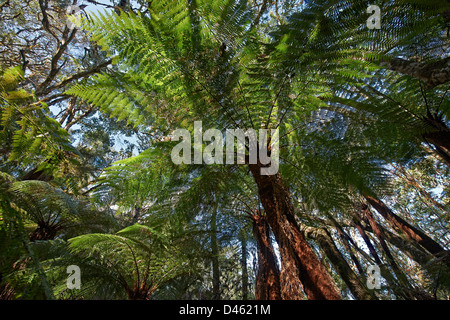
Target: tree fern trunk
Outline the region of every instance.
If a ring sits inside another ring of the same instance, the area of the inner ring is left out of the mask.
[[[45,296],[47,300],[55,300],[54,294],[52,289],[49,283],[44,270],[40,262],[33,249],[30,245],[28,237],[27,238],[26,233],[22,218],[19,213],[17,216],[18,227],[22,243],[26,250],[29,257],[30,257],[33,264],[34,270],[37,274],[40,280]]]
[[[450,165],[450,133],[449,131],[443,132],[445,131],[441,131],[437,132],[433,132],[423,135],[424,138],[426,142],[431,143],[434,147],[436,152],[449,167]]]
[[[302,281],[300,275],[301,270],[298,265],[298,262],[292,247],[289,243],[288,239],[282,235],[274,233],[279,249],[281,260],[280,282],[281,288],[281,295],[283,300],[301,300],[305,299],[305,295],[302,289]]]
[[[264,176],[260,174],[260,165],[249,164],[249,168],[253,176],[258,187],[258,193],[266,214],[269,225],[270,225],[280,247],[280,253],[291,250],[294,257],[294,261],[299,273],[300,280],[304,291],[309,299],[314,300],[318,299],[335,300],[341,299],[334,282],[309,245],[300,231],[294,217],[294,211],[289,191],[285,188],[280,173],[272,176]]]
[[[450,153],[447,152],[438,145],[434,144],[434,151],[442,161],[444,163],[449,166],[450,166]]]
[[[255,215],[252,217],[253,223],[253,234],[257,243],[258,253],[258,267],[256,279],[255,294],[255,300],[281,300],[280,274],[275,253],[270,239],[269,226],[265,218],[260,215]]]

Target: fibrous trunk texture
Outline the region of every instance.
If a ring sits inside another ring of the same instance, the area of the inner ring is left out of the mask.
[[[278,243],[283,264],[294,262],[303,290],[310,300],[337,300],[341,299],[340,295],[334,282],[302,234],[295,220],[291,196],[289,192],[284,185],[280,173],[273,175],[260,175],[260,165],[254,164],[249,164],[249,168],[258,187],[258,191],[261,202],[264,208],[267,220],[271,228]]]
[[[278,267],[277,260],[270,237],[270,228],[264,216],[258,214],[252,216],[253,226],[253,234],[255,239],[256,239],[258,251],[258,269],[256,279],[255,298],[258,300],[281,300],[280,272]]]

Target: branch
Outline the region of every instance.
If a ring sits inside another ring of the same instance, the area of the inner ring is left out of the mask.
[[[3,10],[3,8],[8,6],[10,5],[9,1],[10,3],[10,0],[8,0],[4,1],[4,2],[0,4],[0,14]]]
[[[106,7],[104,8],[109,8],[113,9],[114,7],[114,6],[98,2],[94,0],[85,0],[88,2],[96,5],[100,5]]]
[[[59,39],[58,38],[54,33],[54,32],[50,30],[50,26],[48,16],[46,10],[47,10],[47,6],[48,4],[46,0],[44,4],[44,0],[39,0],[39,5],[41,12],[43,16],[41,21],[44,29],[45,30],[51,34],[55,39]]]
[[[67,131],[75,124],[79,122],[86,117],[91,114],[94,110],[94,105],[89,105],[89,106],[86,111],[74,119],[68,122],[64,128]]]
[[[51,69],[47,77],[37,88],[35,92],[35,96],[39,96],[47,94],[51,91],[48,87],[49,85],[54,79],[60,70],[61,70],[62,66],[58,67],[58,62],[68,46],[69,43],[74,39],[77,29],[73,29],[68,38],[67,41],[63,42],[55,54],[52,58],[51,63]]]
[[[263,15],[267,8],[267,6],[268,0],[263,0],[263,2],[261,6],[260,10],[252,23],[250,30],[251,30],[259,24],[261,16]]]
[[[83,78],[87,77],[96,73],[98,73],[105,67],[111,64],[112,63],[112,59],[110,59],[88,70],[83,71],[73,75],[63,80],[59,83],[55,85],[48,87],[46,91],[50,92],[50,91],[61,88],[70,83],[73,81]]]

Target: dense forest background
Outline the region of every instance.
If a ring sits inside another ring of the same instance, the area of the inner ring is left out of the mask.
[[[0,0],[0,299],[358,299],[442,300],[450,298],[450,195],[449,58],[450,1],[434,0],[335,1],[201,0]],[[194,121],[202,121],[204,129],[279,129],[279,173],[262,176],[263,163],[226,163],[174,164],[170,155],[177,142],[170,140],[174,129],[194,130]]]

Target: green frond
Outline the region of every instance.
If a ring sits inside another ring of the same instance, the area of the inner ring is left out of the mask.
[[[84,265],[88,268],[87,261],[91,267],[102,265],[106,265],[117,274],[111,278],[105,277],[105,284],[100,280],[100,286],[105,285],[111,285],[107,282],[117,282],[123,293],[144,288],[148,288],[150,294],[160,285],[181,273],[186,271],[187,261],[184,260],[183,255],[177,248],[164,239],[164,235],[155,231],[151,228],[143,225],[133,225],[117,232],[116,234],[89,234],[76,237],[69,240],[69,248],[73,254],[87,259]],[[93,281],[88,274],[85,281]],[[166,243],[162,246],[158,243]]]

